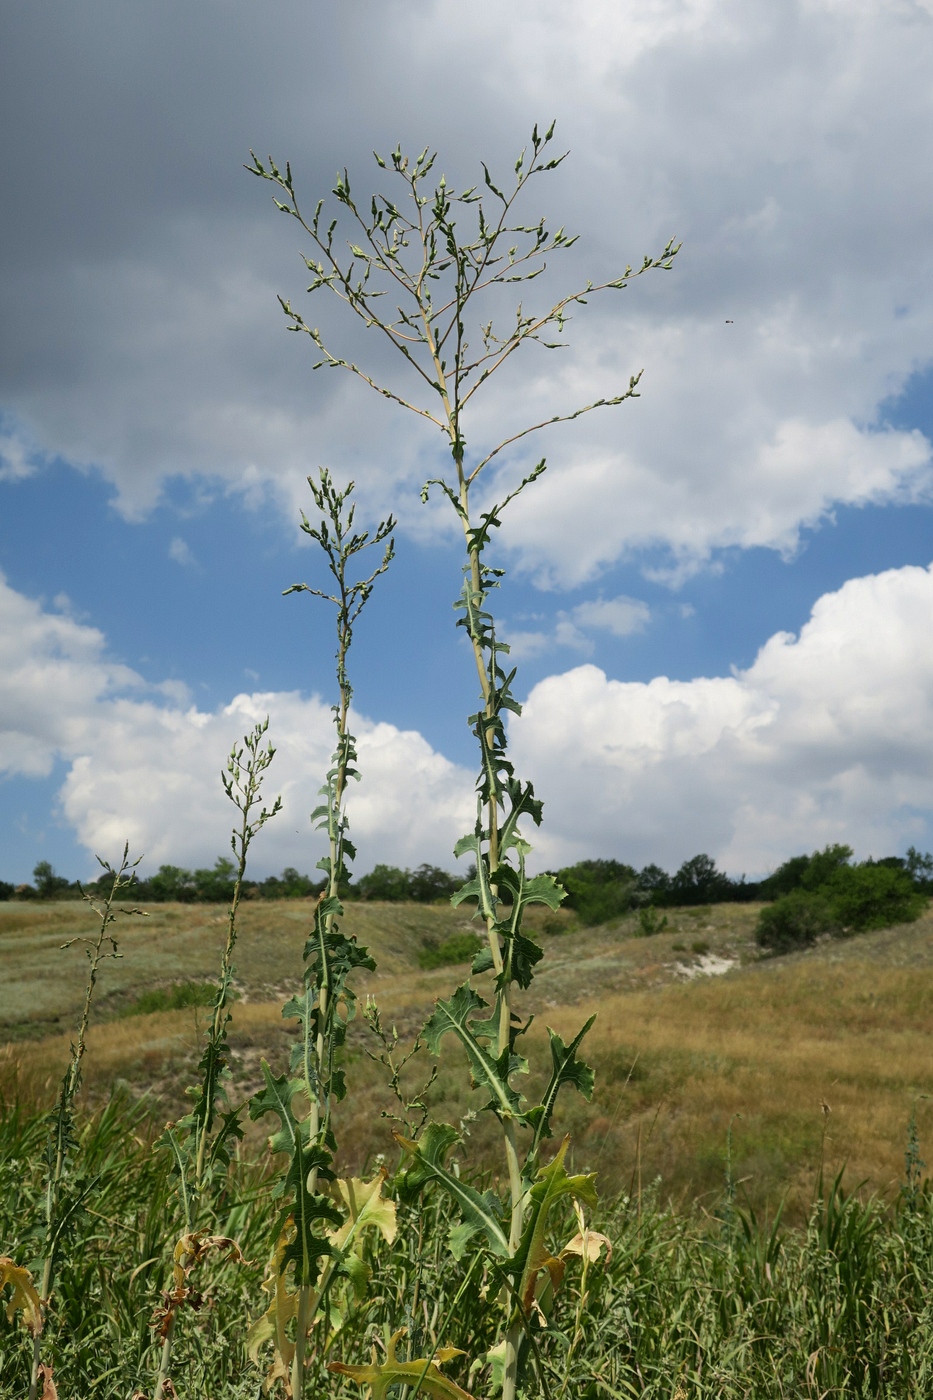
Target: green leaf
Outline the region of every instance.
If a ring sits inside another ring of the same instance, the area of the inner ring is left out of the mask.
[[[514,1258],[514,1272],[521,1277],[517,1294],[527,1317],[533,1303],[538,1276],[545,1267],[557,1283],[564,1272],[560,1261],[552,1257],[546,1246],[545,1239],[550,1212],[558,1201],[569,1197],[594,1207],[597,1202],[594,1174],[568,1175],[563,1165],[570,1139],[566,1137],[553,1161],[539,1172],[535,1183],[527,1194],[528,1209],[519,1249]]]
[[[426,1024],[422,1033],[431,1054],[438,1055],[441,1042],[446,1034],[454,1034],[467,1051],[474,1088],[481,1086],[489,1090],[492,1096],[488,1105],[500,1118],[522,1120],[519,1110],[520,1097],[508,1082],[508,1076],[522,1068],[522,1061],[507,1049],[497,1056],[488,1046],[481,1045],[469,1023],[471,1016],[489,1005],[465,982],[454,993],[448,1001],[437,1001],[433,1015]]]
[[[436,1182],[453,1200],[461,1212],[462,1224],[451,1232],[451,1246],[456,1258],[460,1257],[469,1239],[478,1232],[483,1235],[488,1246],[497,1257],[506,1258],[510,1254],[508,1239],[500,1221],[501,1204],[493,1192],[480,1193],[459,1178],[445,1164],[445,1158],[452,1147],[461,1141],[459,1133],[449,1124],[429,1123],[416,1143],[395,1132],[396,1140],[411,1157],[412,1162],[405,1175],[405,1184],[413,1190],[422,1190],[429,1182]]]
[[[295,1238],[286,1246],[282,1261],[283,1271],[290,1263],[294,1265],[294,1281],[297,1286],[311,1286],[316,1282],[320,1269],[320,1261],[334,1252],[334,1247],[329,1240],[315,1230],[316,1225],[328,1226],[337,1231],[343,1224],[343,1216],[327,1196],[308,1190],[308,1178],[315,1168],[319,1175],[333,1177],[328,1168],[330,1154],[321,1147],[304,1148],[298,1140],[284,1186],[293,1193],[294,1203],[289,1212],[295,1227]]]
[[[560,1089],[566,1084],[575,1088],[589,1102],[594,1089],[595,1077],[593,1069],[583,1061],[576,1058],[576,1051],[596,1020],[595,1014],[586,1021],[569,1045],[565,1045],[560,1035],[548,1027],[552,1065],[551,1076],[540,1105],[529,1114],[535,1121],[535,1149],[542,1138],[551,1136],[551,1119]]]
[[[250,1120],[256,1121],[270,1111],[280,1119],[280,1129],[269,1137],[269,1144],[271,1151],[293,1153],[296,1145],[308,1133],[305,1125],[299,1123],[291,1108],[293,1099],[303,1088],[302,1081],[290,1079],[287,1074],[274,1078],[267,1062],[263,1059],[260,1064],[266,1086],[252,1096],[249,1106]]]

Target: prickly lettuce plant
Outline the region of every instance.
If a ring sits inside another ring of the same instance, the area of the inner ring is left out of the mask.
[[[379,191],[367,204],[356,203],[346,170],[335,181],[336,216],[324,218],[324,199],[307,219],[298,202],[290,168],[252,158],[251,173],[278,186],[277,209],[296,220],[311,240],[309,293],[331,292],[402,356],[415,388],[404,394],[336,352],[288,301],[281,302],[291,330],[309,336],[319,352],[315,367],[344,368],[382,395],[438,427],[452,455],[449,472],[425,484],[423,501],[435,487],[447,498],[462,528],[465,549],[464,582],[457,605],[475,660],[481,702],[470,721],[479,749],[476,826],[456,846],[456,854],[472,856],[477,872],[453,901],[475,900],[488,944],[473,964],[472,977],[492,976],[487,998],[469,981],[437,1007],[423,1034],[434,1053],[454,1039],[466,1054],[473,1083],[487,1095],[486,1108],[500,1123],[510,1197],[504,1211],[497,1195],[474,1191],[446,1161],[459,1140],[455,1128],[431,1122],[417,1140],[404,1141],[411,1160],[408,1184],[435,1185],[456,1200],[462,1219],[450,1242],[455,1250],[481,1249],[502,1281],[505,1302],[503,1337],[490,1354],[505,1400],[513,1400],[526,1356],[538,1356],[537,1335],[547,1327],[541,1296],[560,1281],[561,1266],[546,1248],[549,1215],[558,1201],[594,1202],[593,1178],[566,1173],[566,1143],[547,1167],[539,1159],[559,1092],[566,1084],[589,1096],[594,1076],[576,1054],[590,1023],[567,1045],[551,1031],[552,1074],[541,1103],[528,1104],[517,1086],[526,1066],[518,1045],[528,1027],[515,1012],[514,996],[529,989],[542,950],[524,928],[524,914],[533,902],[557,908],[564,894],[552,878],[526,872],[528,825],[540,825],[542,808],[530,784],[519,779],[508,756],[506,716],[520,713],[505,643],[497,639],[490,599],[503,574],[486,555],[508,505],[544,473],[543,459],[500,501],[477,508],[474,495],[490,464],[514,444],[545,427],[636,397],[639,373],[619,393],[515,429],[478,452],[467,451],[466,421],[473,398],[486,382],[529,342],[558,349],[572,310],[599,292],[620,291],[649,269],[669,269],[677,249],[672,240],[660,254],[598,286],[590,282],[536,312],[517,302],[504,326],[495,320],[506,288],[538,279],[549,258],[577,241],[561,228],[551,233],[543,218],[527,223],[516,209],[530,182],[561,164],[565,156],[551,154],[554,124],[520,153],[508,191],[494,181],[484,163],[482,187],[455,192],[445,179],[429,183],[436,158],[427,148],[413,160],[397,150],[376,164],[394,178],[401,197]],[[366,1367],[355,1378],[381,1394],[389,1382]]]
[[[193,1101],[191,1111],[178,1121],[167,1126],[159,1143],[172,1153],[183,1229],[173,1251],[171,1287],[165,1292],[154,1323],[162,1346],[153,1400],[161,1400],[167,1391],[174,1333],[180,1310],[199,1301],[189,1276],[211,1252],[240,1260],[238,1245],[225,1237],[211,1233],[209,1226],[211,1199],[225,1176],[231,1160],[231,1145],[243,1136],[240,1119],[246,1104],[231,1106],[228,1096],[228,1032],[238,914],[250,846],[265,824],[281,810],[281,800],[278,796],[269,808],[262,804],[262,785],[275,753],[272,743],[264,743],[269,724],[268,717],[234,745],[221,778],[226,795],[241,815],[230,836],[236,873],[218,979],[211,1016],[199,1065],[200,1079],[188,1092]]]
[[[394,1205],[382,1197],[383,1171],[369,1182],[336,1180],[333,1165],[336,1143],[332,1122],[334,1104],[346,1095],[344,1072],[337,1060],[357,1000],[348,979],[356,969],[376,967],[367,950],[341,932],[340,887],[350,878],[347,863],[356,853],[348,835],[346,799],[349,780],[358,777],[355,741],[349,726],[352,693],[347,664],[354,626],[378,579],[393,559],[392,517],[382,522],[372,534],[354,529],[353,483],[338,491],[325,468],[317,480],[308,478],[320,520],[314,524],[302,515],[302,528],[322,550],[335,585],[333,593],[299,583],[285,592],[309,592],[336,607],[338,700],[333,709],[336,732],[335,753],[311,821],[327,835],[328,851],[319,863],[327,878],[304,950],[303,991],[283,1006],[283,1016],[300,1023],[288,1073],[277,1078],[263,1061],[264,1087],[250,1103],[251,1118],[275,1115],[280,1125],[270,1139],[271,1152],[283,1155],[287,1165],[278,1187],[283,1203],[267,1285],[271,1304],[250,1330],[249,1349],[255,1360],[266,1343],[272,1342],[275,1355],[265,1381],[267,1389],[280,1380],[288,1396],[303,1397],[312,1361],[320,1363],[328,1336],[340,1323],[347,1290],[365,1283],[367,1269],[364,1254],[366,1232],[375,1230],[391,1242],[395,1233]],[[366,577],[351,583],[347,573],[352,562],[367,547],[384,544],[381,563]],[[316,1351],[308,1345],[317,1324],[321,1339]]]
[[[92,1005],[102,962],[122,957],[111,927],[119,915],[143,915],[143,910],[117,907],[118,895],[132,887],[139,859],[130,862],[128,842],[118,867],[97,858],[105,873],[111,877],[109,891],[105,897],[83,890],[83,897],[98,922],[94,935],[74,937],[61,946],[64,950],[81,943],[88,960],[88,974],[77,1038],[71,1045],[69,1062],[59,1090],[58,1099],[48,1121],[44,1202],[44,1227],[40,1258],[41,1278],[38,1309],[24,1310],[24,1317],[34,1336],[29,1400],[36,1400],[40,1380],[51,1379],[51,1369],[41,1364],[41,1331],[51,1295],[56,1261],[69,1228],[94,1189],[95,1182],[71,1173],[70,1167],[75,1148],[75,1105],[80,1089]]]

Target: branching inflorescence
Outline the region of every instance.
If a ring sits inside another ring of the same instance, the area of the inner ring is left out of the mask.
[[[593,1178],[566,1173],[566,1142],[547,1166],[539,1159],[559,1091],[567,1084],[589,1097],[594,1075],[576,1055],[589,1021],[568,1046],[550,1031],[552,1070],[542,1101],[529,1107],[515,1081],[527,1066],[516,1045],[527,1029],[513,1007],[513,989],[527,990],[543,950],[524,929],[524,913],[533,902],[557,908],[564,894],[552,877],[525,872],[530,849],[520,825],[540,824],[542,808],[530,784],[518,778],[508,757],[506,715],[521,713],[513,691],[515,671],[507,668],[508,645],[498,639],[489,598],[503,574],[484,557],[507,506],[545,471],[543,459],[502,500],[477,511],[470,496],[491,462],[530,434],[637,396],[640,372],[619,393],[517,428],[482,453],[468,454],[464,420],[478,390],[528,342],[559,349],[571,312],[597,293],[623,290],[632,279],[652,269],[669,269],[678,249],[672,240],[661,253],[601,284],[589,282],[537,313],[518,300],[504,326],[483,311],[500,304],[504,289],[534,281],[546,271],[549,258],[577,241],[561,228],[551,233],[544,219],[523,223],[516,209],[530,181],[560,165],[565,156],[551,154],[554,124],[542,135],[535,129],[506,192],[483,164],[483,185],[456,192],[443,177],[428,183],[437,158],[426,149],[412,160],[397,149],[376,164],[395,178],[402,198],[379,192],[363,207],[354,197],[346,170],[332,189],[339,212],[326,218],[322,199],[308,219],[299,204],[290,167],[252,157],[251,172],[277,186],[276,207],[299,223],[312,242],[309,293],[330,292],[401,357],[413,388],[404,392],[337,353],[289,301],[281,300],[291,330],[309,336],[319,353],[314,367],[345,369],[383,396],[437,427],[446,437],[453,468],[424,485],[423,501],[436,486],[450,503],[462,527],[466,555],[463,588],[456,604],[475,659],[481,706],[469,719],[480,749],[476,825],[457,845],[455,854],[471,856],[477,870],[453,902],[475,901],[488,944],[474,961],[470,980],[437,1007],[422,1034],[434,1054],[452,1036],[466,1052],[473,1084],[488,1095],[486,1107],[501,1124],[509,1188],[505,1215],[496,1193],[479,1194],[446,1162],[460,1135],[445,1123],[427,1123],[417,1140],[400,1138],[409,1158],[408,1187],[444,1189],[458,1205],[462,1221],[451,1237],[454,1250],[479,1249],[502,1285],[506,1316],[501,1340],[487,1356],[506,1400],[512,1400],[525,1364],[538,1356],[537,1334],[547,1327],[547,1297],[559,1283],[565,1263],[545,1246],[549,1213],[558,1200],[595,1201]],[[337,1368],[382,1394],[389,1385],[412,1381],[397,1368],[394,1337],[386,1367]],[[414,1388],[441,1393],[435,1358],[427,1358]],[[492,973],[491,1002],[479,994],[471,980]],[[474,220],[468,237],[459,228],[465,216]]]

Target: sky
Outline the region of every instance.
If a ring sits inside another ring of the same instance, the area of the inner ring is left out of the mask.
[[[640,398],[544,432],[503,454],[487,490],[503,489],[543,454],[549,470],[512,508],[494,546],[506,574],[495,606],[516,661],[523,712],[509,730],[516,767],[546,801],[534,862],[551,867],[594,855],[673,868],[702,850],[734,875],[759,876],[792,854],[843,840],[862,858],[933,846],[933,259],[933,4],[928,0],[666,0],[455,4],[445,0],[267,0],[261,14],[241,0],[31,3],[0,16],[3,205],[0,236],[0,880],[23,882],[39,859],[78,879],[129,844],[143,866],[211,864],[228,846],[231,817],[218,777],[232,742],[268,713],[277,753],[268,781],[285,806],[254,846],[254,874],[313,867],[322,850],[308,820],[332,747],[333,619],[322,604],[283,589],[323,579],[298,517],[313,508],[305,477],[322,465],[355,484],[361,520],[397,515],[397,557],[360,622],[351,656],[362,776],[349,805],[360,873],[377,863],[453,865],[453,843],[472,824],[476,677],[451,605],[461,582],[456,522],[418,492],[450,462],[439,435],[343,373],[313,372],[313,346],[285,331],[278,293],[322,327],[338,351],[392,376],[386,356],[329,306],[306,298],[306,237],[244,168],[251,148],[291,164],[303,203],[310,208],[346,166],[358,192],[384,187],[371,151],[435,149],[449,183],[474,184],[484,161],[505,179],[535,125],[552,121],[567,160],[528,195],[530,213],[581,238],[526,294],[535,305],[682,241],[674,266],[578,308],[559,355],[531,347],[479,397],[468,431],[477,451],[535,420],[617,392],[641,369]]]

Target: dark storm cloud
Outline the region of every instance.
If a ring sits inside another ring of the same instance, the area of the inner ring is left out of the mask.
[[[553,475],[511,533],[526,565],[550,582],[576,583],[645,543],[665,543],[686,568],[723,545],[792,548],[802,522],[819,520],[837,502],[915,498],[928,489],[927,448],[922,439],[870,432],[880,404],[931,353],[933,229],[919,171],[933,147],[925,74],[933,57],[933,29],[923,5],[782,0],[762,10],[734,0],[594,0],[584,8],[545,0],[365,3],[90,3],[69,7],[40,2],[6,8],[0,112],[4,124],[0,398],[7,433],[108,474],[128,511],[145,511],[172,473],[215,474],[233,488],[271,486],[288,496],[318,460],[354,470],[375,508],[419,481],[443,445],[340,375],[312,376],[310,346],[284,334],[274,294],[302,297],[301,230],[273,211],[268,190],[241,169],[249,147],[290,159],[309,207],[344,163],[368,192],[372,146],[437,144],[453,181],[473,180],[480,153],[502,168],[535,120],[557,115],[574,155],[542,197],[546,211],[587,234],[569,267],[602,275],[681,234],[688,243],[674,274],[638,286],[574,323],[574,351],[544,367],[533,354],[498,387],[470,431],[478,438],[522,418],[610,393],[645,365],[644,399],[530,448],[554,453]],[[309,314],[354,354],[361,340],[323,306]],[[591,494],[581,512],[577,478]]]
[[[329,189],[338,165],[369,163],[375,142],[423,140],[425,124],[437,139],[461,120],[426,111],[425,92],[437,86],[429,55],[406,54],[421,5],[269,3],[260,7],[210,1],[199,5],[92,3],[70,8],[42,3],[6,11],[0,114],[7,137],[0,155],[6,210],[1,224],[3,334],[0,363],[2,403],[46,449],[109,470],[131,503],[151,501],[162,475],[177,470],[242,470],[266,442],[265,471],[294,449],[305,415],[318,416],[342,386],[322,376],[310,387],[309,358],[285,335],[274,292],[301,293],[298,228],[275,215],[266,188],[242,170],[250,147],[290,159],[307,198]],[[455,97],[456,82],[444,78],[446,97]]]

